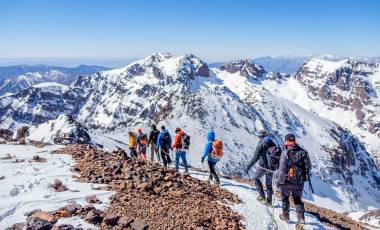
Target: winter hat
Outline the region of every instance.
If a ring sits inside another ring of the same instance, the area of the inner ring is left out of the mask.
[[[161,127],[162,130],[165,130],[165,126],[163,124]]]
[[[178,126],[175,130],[175,133],[182,131],[181,130]]]
[[[267,134],[267,132],[266,131],[262,129],[263,130],[259,130],[257,135],[258,135],[259,138],[265,137]]]
[[[290,133],[289,133],[285,135],[285,141],[289,141],[294,142],[296,141],[296,138],[294,134]]]

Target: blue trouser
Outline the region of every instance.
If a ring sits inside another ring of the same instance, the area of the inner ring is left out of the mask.
[[[182,150],[178,150],[178,148],[175,152],[175,167],[178,172],[179,166],[179,159],[181,158],[186,171],[188,170],[188,166],[186,158],[186,152]]]

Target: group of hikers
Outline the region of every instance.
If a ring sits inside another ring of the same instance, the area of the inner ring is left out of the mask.
[[[272,206],[273,188],[273,178],[275,175],[274,184],[281,195],[282,207],[282,212],[280,215],[280,219],[286,222],[290,222],[289,211],[290,213],[290,204],[289,199],[291,195],[296,208],[297,218],[297,226],[301,226],[305,223],[304,212],[304,205],[302,201],[302,193],[305,182],[309,180],[311,166],[311,162],[308,153],[297,144],[295,135],[290,133],[285,136],[283,148],[276,144],[273,138],[263,129],[258,132],[259,141],[252,159],[245,168],[245,174],[249,173],[250,168],[258,162],[253,177],[257,189],[259,194],[257,200],[269,206]],[[162,125],[160,132],[153,123],[148,136],[142,132],[141,128],[137,129],[137,134],[131,131],[129,133],[129,147],[131,156],[140,159],[147,160],[147,150],[150,145],[150,160],[153,162],[156,155],[158,162],[162,161],[164,167],[168,167],[172,162],[169,152],[172,150],[175,154],[175,168],[178,172],[181,158],[185,170],[184,174],[188,176],[188,163],[186,157],[190,144],[190,137],[180,128],[175,128],[175,136],[173,142],[169,131]],[[206,159],[209,167],[209,182],[214,181],[219,186],[220,180],[215,170],[215,166],[223,155],[223,142],[216,139],[214,131],[210,130],[207,134],[207,142],[201,159],[202,165]],[[260,179],[265,177],[265,181],[266,195]]]

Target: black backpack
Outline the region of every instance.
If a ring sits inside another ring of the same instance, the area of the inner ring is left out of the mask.
[[[304,182],[309,180],[311,168],[311,164],[307,151],[306,151],[302,149],[300,150],[292,153],[288,152],[287,169],[288,178],[291,183],[296,184],[304,183]]]
[[[186,134],[183,134],[181,137],[181,148],[187,150],[189,149],[190,143],[190,136]]]
[[[281,156],[282,150],[277,146],[271,146],[273,147],[269,147],[267,151],[268,162],[270,169],[275,170],[277,170],[278,169]]]
[[[155,144],[157,141],[157,139],[160,132],[159,130],[153,130],[152,133],[152,140]]]
[[[170,136],[168,132],[165,132],[163,136],[161,141],[161,145],[162,147],[166,147],[170,148]]]

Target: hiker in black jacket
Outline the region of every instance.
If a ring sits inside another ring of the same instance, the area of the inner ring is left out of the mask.
[[[151,159],[150,157],[151,162],[155,161],[154,160],[154,155],[158,156],[157,157],[158,162],[160,162],[160,157],[157,145],[158,136],[160,132],[156,127],[156,125],[154,124],[152,124],[150,134],[149,132],[148,142],[148,146],[150,146]]]
[[[257,146],[253,157],[244,171],[247,173],[251,167],[259,161],[259,165],[256,169],[256,171],[253,177],[259,194],[257,198],[259,201],[268,205],[271,205],[272,201],[273,190],[272,185],[272,181],[273,175],[272,170],[269,164],[268,157],[268,153],[269,148],[277,146],[267,134],[265,130],[259,130],[258,136],[260,140]],[[260,180],[265,174],[265,181],[267,193],[267,198],[265,195],[262,184]]]

